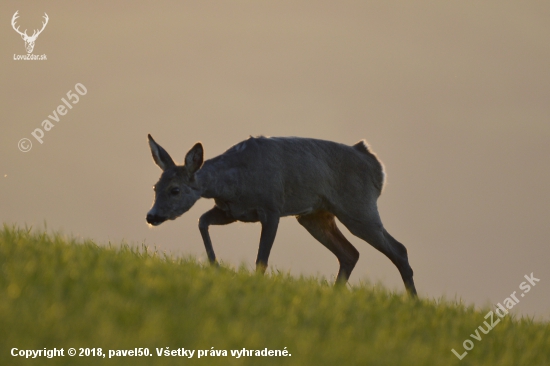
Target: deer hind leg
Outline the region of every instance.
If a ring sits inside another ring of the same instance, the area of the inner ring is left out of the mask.
[[[334,254],[335,254],[339,262],[340,266],[336,281],[336,284],[345,284],[357,262],[359,257],[359,253],[356,249],[343,235],[337,227],[333,214],[324,211],[314,213],[297,217],[298,222],[314,237]]]
[[[377,213],[372,215],[370,219],[361,218],[361,215],[351,216],[353,215],[338,215],[338,219],[348,228],[351,233],[366,241],[389,258],[398,269],[407,290],[414,298],[416,295],[416,291],[413,279],[413,271],[408,260],[407,250],[405,246],[392,237],[384,228]]]

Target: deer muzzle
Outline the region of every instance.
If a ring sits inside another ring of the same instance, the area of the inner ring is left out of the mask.
[[[165,217],[154,214],[147,214],[146,219],[147,223],[148,223],[154,226],[160,225],[162,223],[168,219]]]

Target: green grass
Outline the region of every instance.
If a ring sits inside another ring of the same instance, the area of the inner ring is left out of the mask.
[[[450,350],[464,351],[462,344],[483,322],[488,309],[479,310],[449,301],[428,299],[412,300],[406,296],[368,285],[349,288],[335,288],[316,278],[298,278],[283,274],[256,275],[245,269],[234,270],[224,266],[217,268],[199,263],[192,258],[175,258],[144,248],[98,246],[91,241],[77,241],[59,234],[50,234],[5,225],[0,232],[0,365],[183,365],[445,365],[550,365],[550,324],[506,316],[480,341],[473,340],[475,347],[460,361]],[[68,348],[102,348],[103,354],[111,350],[147,347],[154,356],[109,358],[66,356]],[[64,348],[65,357],[29,359],[9,355],[13,347],[20,349]],[[291,357],[231,357],[230,349],[282,350],[286,347]],[[157,357],[155,348],[196,350],[192,359],[177,357]],[[208,356],[197,359],[197,350],[212,350],[227,350],[228,356]]]

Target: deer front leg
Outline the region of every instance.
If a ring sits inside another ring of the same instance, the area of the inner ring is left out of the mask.
[[[256,263],[256,271],[263,274],[267,268],[268,260],[270,253],[277,231],[280,218],[279,214],[275,212],[261,212],[259,216],[260,216],[260,221],[262,225],[262,228],[258,253]]]
[[[216,263],[216,259],[208,229],[210,225],[225,225],[236,221],[235,219],[227,215],[228,214],[216,206],[205,213],[200,217],[199,222],[199,228],[205,247],[210,263],[214,264]]]

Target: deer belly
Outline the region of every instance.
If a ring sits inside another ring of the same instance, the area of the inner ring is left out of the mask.
[[[259,222],[259,216],[256,209],[252,209],[238,204],[220,200],[216,200],[216,206],[224,211],[231,217],[239,221],[246,222]]]

